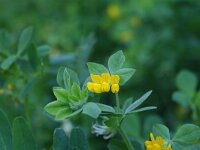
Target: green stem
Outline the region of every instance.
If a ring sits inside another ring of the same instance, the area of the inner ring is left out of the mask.
[[[134,149],[129,139],[121,126],[119,126],[119,132],[121,135],[121,136],[123,139],[126,145],[128,150],[134,150]]]
[[[27,122],[27,123],[31,129],[31,125],[30,114],[30,110],[29,105],[28,98],[25,98],[24,100],[25,114]]]
[[[120,105],[119,98],[118,94],[115,94],[116,98],[116,102],[117,110],[118,114],[120,111]]]

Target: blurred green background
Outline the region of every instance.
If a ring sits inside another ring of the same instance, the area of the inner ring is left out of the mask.
[[[31,54],[24,55],[10,66],[9,68],[0,70],[0,107],[8,114],[11,123],[14,117],[21,115],[27,119],[34,132],[34,136],[40,149],[51,149],[53,130],[57,127],[63,126],[68,132],[72,126],[81,126],[89,137],[89,140],[91,149],[105,149],[109,141],[105,141],[100,137],[91,136],[90,126],[95,121],[85,116],[69,121],[57,122],[43,111],[43,107],[49,102],[55,99],[52,93],[52,87],[56,85],[56,76],[59,66],[67,66],[77,71],[82,82],[89,75],[86,66],[86,61],[91,61],[106,64],[109,56],[116,51],[122,49],[125,54],[127,63],[126,65],[137,69],[137,71],[133,78],[120,90],[121,104],[127,98],[133,96],[137,98],[145,92],[152,89],[153,93],[146,105],[154,105],[158,107],[158,110],[147,112],[132,116],[126,121],[124,125],[130,135],[139,138],[141,142],[148,137],[149,132],[154,123],[164,123],[170,128],[172,133],[179,126],[184,123],[194,123],[200,126],[200,98],[199,94],[200,58],[200,1],[194,0],[166,0],[162,1],[158,0],[126,0],[122,1],[116,0],[103,0],[99,1],[89,0],[60,0],[56,1],[52,0],[20,0],[16,1],[12,0],[0,0],[0,63],[2,64],[5,59],[16,52],[16,47],[20,34],[24,28],[31,26],[33,29],[33,35],[32,42],[38,49],[42,47],[46,53],[37,59],[32,59]],[[107,104],[114,104],[112,95],[105,95],[100,99]],[[30,69],[32,65],[32,60],[37,63],[37,67]],[[175,91],[180,92],[175,94]]]

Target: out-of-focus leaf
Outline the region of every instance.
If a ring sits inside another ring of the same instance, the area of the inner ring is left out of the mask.
[[[44,57],[48,55],[50,53],[51,49],[48,45],[42,45],[38,47],[37,48],[37,55],[40,57]]]
[[[22,55],[22,54],[29,44],[32,36],[32,31],[33,31],[32,27],[27,27],[29,28],[24,29],[21,34],[19,39],[18,46],[18,50],[17,54],[18,56]]]
[[[104,65],[96,63],[90,62],[87,63],[87,64],[89,71],[90,74],[99,74],[99,75],[103,73],[108,73],[108,71],[106,67]]]
[[[19,117],[15,119],[13,123],[13,149],[16,150],[37,150],[37,147],[31,131],[28,127],[25,121],[22,117]]]
[[[70,150],[87,150],[89,149],[88,142],[88,141],[82,129],[78,128],[73,128],[72,132],[71,130],[70,139]]]
[[[124,85],[134,74],[136,70],[131,68],[124,68],[120,69],[115,73],[120,76],[120,85]]]
[[[107,146],[109,150],[123,150],[125,147],[126,149],[126,147],[125,143],[121,140],[116,139],[112,139],[111,141],[110,139],[108,146]]]
[[[1,67],[4,71],[5,70],[9,68],[17,59],[17,56],[16,55],[12,55],[10,56],[2,62]]]
[[[125,57],[122,51],[122,50],[119,51],[110,56],[109,60],[108,61],[108,67],[111,74],[116,74],[116,73],[123,65],[125,61]]]
[[[37,52],[36,47],[32,44],[27,48],[29,48],[28,55],[29,60],[30,64],[32,67],[35,72],[37,68],[37,67],[39,63],[38,64],[39,61],[37,56]]]
[[[141,125],[140,118],[139,119],[138,115],[133,114],[133,115],[126,116],[122,123],[122,127],[126,133],[127,135],[131,136],[136,137],[140,136],[141,129]],[[133,130],[136,129],[138,130]]]
[[[196,76],[191,72],[187,70],[182,70],[177,76],[176,80],[176,84],[179,89],[187,94],[187,95],[192,96],[194,93],[197,87],[197,84],[198,80]]]
[[[69,139],[66,135],[63,129],[59,128],[57,128],[56,130],[55,128],[53,139],[53,149],[56,150],[69,150]]]
[[[34,85],[38,82],[38,78],[34,78],[30,79],[30,80],[22,90],[19,94],[18,98],[21,100],[26,96]]]
[[[83,112],[81,112],[89,116],[90,116],[95,119],[98,118],[99,114],[100,116],[101,110],[98,106],[98,105],[92,102],[88,102],[90,103],[86,103],[83,107]]]
[[[181,106],[186,108],[189,107],[190,103],[191,97],[189,97],[182,92],[177,91],[173,93],[172,97],[174,101],[181,105]]]
[[[12,136],[11,127],[7,117],[4,112],[0,109],[0,150],[12,150]]]

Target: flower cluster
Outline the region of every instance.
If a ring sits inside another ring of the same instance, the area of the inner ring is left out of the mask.
[[[146,150],[172,150],[171,145],[170,145],[166,142],[165,142],[163,138],[159,136],[155,137],[157,138],[155,140],[154,137],[152,133],[150,133],[150,141],[147,141],[145,142]]]
[[[97,94],[105,92],[109,92],[110,90],[114,93],[118,93],[119,91],[119,85],[120,77],[117,75],[111,75],[108,73],[102,73],[101,75],[97,75],[93,74],[90,75],[92,82],[88,82],[87,85],[88,90],[94,93],[98,93]]]

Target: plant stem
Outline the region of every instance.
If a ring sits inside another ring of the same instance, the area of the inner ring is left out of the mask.
[[[29,103],[28,98],[25,98],[24,100],[25,114],[27,121],[28,126],[31,128],[31,124],[30,115]]]
[[[128,150],[134,150],[134,149],[129,139],[121,126],[119,126],[119,132],[121,135],[121,136],[123,139],[126,145]]]
[[[116,98],[116,102],[117,110],[118,114],[120,112],[120,108],[119,95],[117,94],[115,94]]]
[[[129,139],[121,126],[121,125],[120,123],[118,129],[120,134],[124,141],[128,149],[129,150],[134,150],[134,149]],[[119,95],[117,94],[115,94],[116,98],[116,102],[117,110],[118,114],[120,111],[120,106]]]

